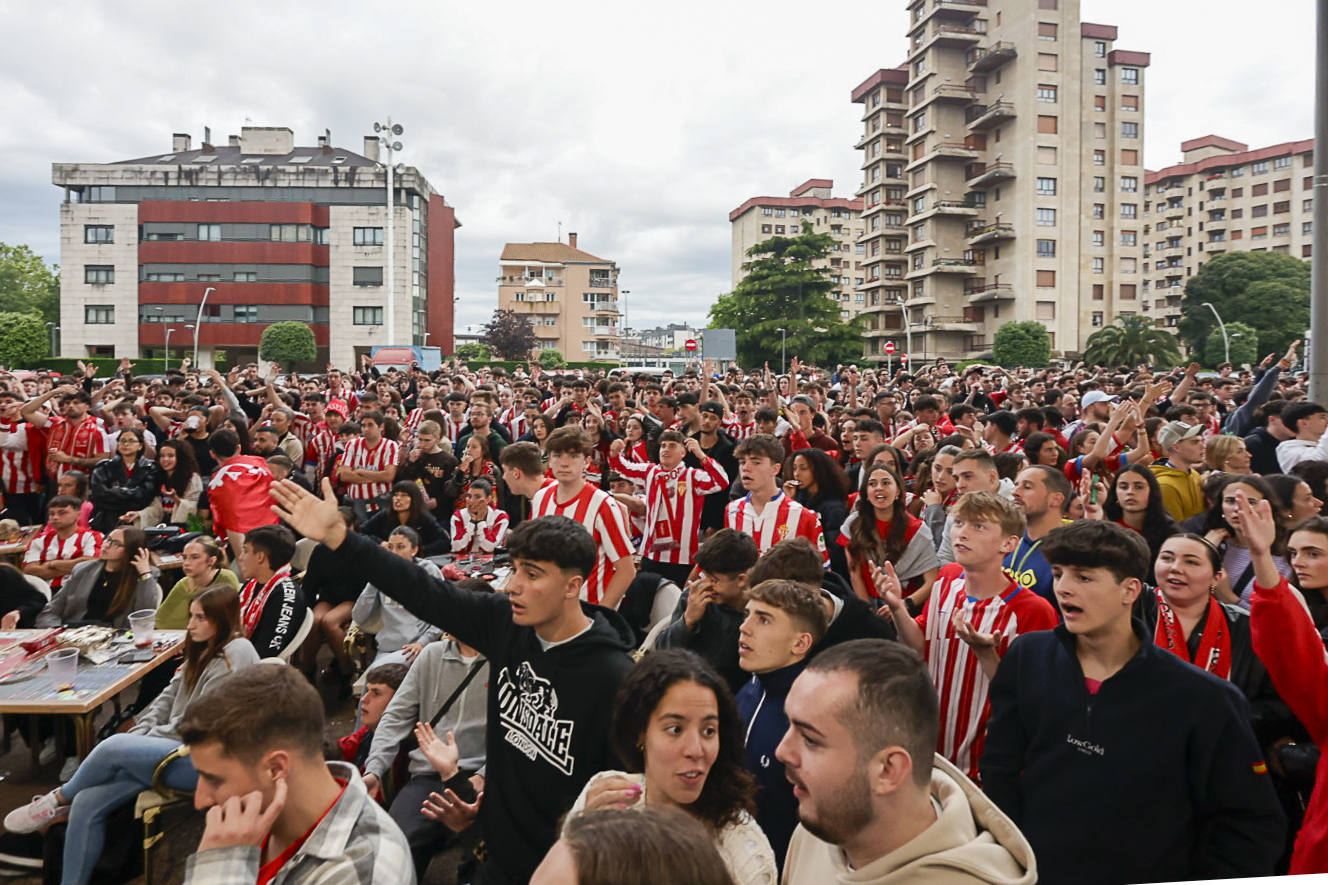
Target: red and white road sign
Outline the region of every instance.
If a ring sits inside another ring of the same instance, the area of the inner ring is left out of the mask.
[[[689,352],[693,352],[697,350],[697,341],[694,339],[687,339],[684,343],[685,350]]]
[[[884,346],[884,352],[888,355],[894,354],[896,350],[896,344],[892,341],[887,341]]]

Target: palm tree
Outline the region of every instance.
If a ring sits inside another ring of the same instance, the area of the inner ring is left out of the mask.
[[[1100,329],[1088,338],[1085,345],[1084,360],[1090,365],[1136,365],[1140,363],[1170,367],[1183,362],[1177,338],[1165,329],[1154,326],[1151,319],[1137,315],[1118,316],[1113,324]]]

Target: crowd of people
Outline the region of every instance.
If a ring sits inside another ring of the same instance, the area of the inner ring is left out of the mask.
[[[457,882],[496,883],[1133,882],[1328,871],[1328,794],[1317,789],[1328,694],[1328,408],[1311,401],[1293,348],[1254,367],[952,367],[943,359],[911,372],[791,364],[786,372],[696,363],[683,372],[444,368],[291,374],[252,365],[226,374],[185,365],[156,381],[135,376],[127,360],[113,378],[0,375],[0,517],[38,525],[19,567],[0,566],[0,612],[5,626],[126,625],[129,612],[156,607],[158,627],[188,631],[178,670],[143,684],[139,700],[85,760],[69,759],[60,787],[5,817],[7,830],[30,833],[65,819],[64,881],[89,882],[110,814],[161,775],[210,811],[189,881],[406,881],[424,877],[440,854],[463,858]],[[358,729],[328,748],[320,686],[358,695]],[[179,580],[166,589],[152,539],[161,525],[186,529]],[[492,556],[482,579],[455,565]],[[50,601],[35,594],[24,574],[50,583]]]

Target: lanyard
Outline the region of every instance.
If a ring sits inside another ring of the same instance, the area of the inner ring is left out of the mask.
[[[1022,571],[1028,559],[1039,547],[1043,539],[1038,539],[1032,543],[1024,553],[1023,557],[1016,563],[1011,571],[1013,575],[1018,576]]]

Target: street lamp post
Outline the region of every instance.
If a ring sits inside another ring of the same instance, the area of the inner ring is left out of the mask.
[[[199,307],[195,325],[189,328],[193,328],[194,344],[194,350],[193,363],[196,368],[199,366],[199,337],[204,308],[206,304],[208,296],[212,291],[215,291],[215,287],[207,287],[204,292]]]
[[[165,347],[163,359],[163,373],[168,372],[169,350],[169,340],[173,331],[175,331],[173,327],[168,327],[165,331]]]
[[[402,150],[402,143],[393,139],[404,132],[404,127],[398,123],[394,124],[389,116],[384,123],[375,122],[373,126],[374,132],[379,134],[379,142],[386,151],[387,158],[386,169],[387,198],[386,249],[386,274],[387,296],[386,310],[387,314],[386,327],[387,345],[395,345],[395,290],[394,217],[395,213],[394,152]]]
[[[627,306],[626,296],[631,294],[631,290],[622,289],[619,293],[619,297],[621,304],[621,322],[619,331],[620,361],[620,365],[627,365],[626,352],[627,337],[628,331]]]
[[[1210,309],[1217,320],[1222,335],[1224,346],[1224,362],[1230,362],[1229,339],[1224,322],[1215,307],[1209,302],[1203,302],[1202,305]]]
[[[786,328],[781,327],[779,330],[781,334],[781,375],[786,374]]]
[[[57,356],[56,347],[56,336],[55,334],[58,327],[56,323],[47,321],[45,324],[48,330],[48,334],[50,339],[50,354],[53,358]]]

